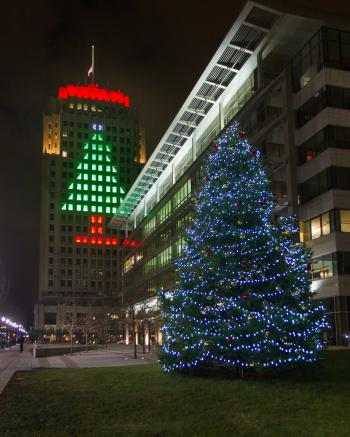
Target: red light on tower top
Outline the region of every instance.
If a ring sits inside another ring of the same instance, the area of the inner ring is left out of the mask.
[[[96,84],[90,84],[87,86],[82,86],[68,85],[64,87],[58,87],[58,99],[63,99],[76,98],[108,102],[117,103],[122,105],[126,107],[130,107],[130,98],[119,90],[114,91],[101,88]]]

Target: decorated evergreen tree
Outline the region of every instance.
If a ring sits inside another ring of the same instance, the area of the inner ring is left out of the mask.
[[[300,362],[313,362],[317,360],[318,352],[323,346],[322,335],[327,323],[323,306],[312,299],[308,277],[310,267],[310,256],[297,240],[297,229],[291,218],[279,218],[273,214],[273,199],[262,164],[259,151],[250,146],[244,134],[235,123],[224,132],[212,149],[205,166],[205,175],[202,187],[195,199],[196,203],[194,225],[185,234],[186,243],[182,256],[177,261],[178,289],[162,293],[162,303],[164,343],[161,361],[165,371],[187,368],[211,362],[244,368],[250,367],[263,368],[291,365]]]

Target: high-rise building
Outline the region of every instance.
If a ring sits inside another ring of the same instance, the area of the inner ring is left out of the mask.
[[[40,263],[38,300],[35,306],[35,328],[54,338],[57,333],[62,333],[67,320],[71,322],[98,314],[111,311],[117,305],[121,287],[120,263],[121,257],[120,247],[128,243],[124,238],[123,232],[109,229],[106,225],[135,179],[141,168],[145,158],[144,140],[141,145],[140,130],[136,113],[130,107],[129,97],[120,92],[103,89],[94,83],[87,86],[67,86],[59,88],[57,97],[51,98],[48,110],[43,117],[42,180],[40,237]]]
[[[121,226],[132,232],[130,238],[144,240],[141,247],[131,249],[124,262],[125,301],[131,305],[147,301],[149,306],[157,305],[157,292],[175,287],[174,259],[180,255],[184,244],[183,229],[192,223],[194,193],[203,180],[202,165],[211,146],[227,125],[237,120],[253,145],[261,149],[276,201],[276,214],[298,214],[300,221],[300,238],[313,251],[313,262],[310,277],[314,298],[323,300],[327,308],[331,327],[327,339],[330,344],[347,344],[350,328],[350,29],[330,21],[290,14],[249,1],[244,7],[135,182],[125,197],[112,221],[115,227]]]

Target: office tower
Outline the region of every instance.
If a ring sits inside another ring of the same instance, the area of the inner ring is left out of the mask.
[[[140,148],[140,130],[136,113],[130,106],[130,98],[121,92],[104,89],[95,84],[84,86],[65,86],[58,89],[57,97],[51,98],[48,109],[43,118],[42,176],[41,199],[39,292],[35,310],[35,328],[51,339],[62,336],[67,323],[77,323],[89,316],[111,312],[118,306],[121,288],[120,261],[122,244],[126,244],[123,233],[106,227],[109,221],[139,172],[144,160],[144,143]]]

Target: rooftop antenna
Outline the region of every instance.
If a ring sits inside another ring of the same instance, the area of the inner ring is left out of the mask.
[[[91,66],[88,71],[88,77],[92,76],[91,79],[91,83],[93,84],[95,83],[95,79],[94,64],[94,45],[91,46],[92,56],[92,62]]]

